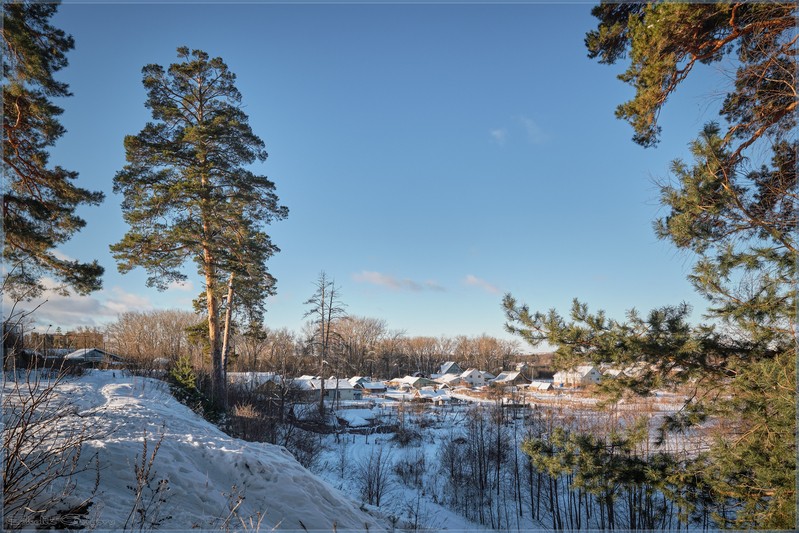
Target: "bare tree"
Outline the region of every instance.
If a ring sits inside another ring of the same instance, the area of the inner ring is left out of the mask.
[[[340,289],[335,284],[333,280],[328,279],[326,273],[321,271],[315,285],[316,289],[312,297],[305,302],[311,308],[305,313],[304,318],[310,317],[314,328],[314,345],[318,354],[319,375],[321,379],[319,406],[320,416],[324,417],[324,400],[325,396],[324,385],[324,365],[328,364],[327,359],[330,352],[335,334],[334,324],[345,316],[344,305],[340,299]]]
[[[343,357],[343,361],[347,371],[357,374],[364,374],[369,373],[367,369],[374,367],[374,358],[376,346],[387,335],[387,326],[385,320],[373,318],[346,316],[339,321],[336,327],[337,339],[340,344],[339,352]]]
[[[109,325],[106,332],[106,344],[109,350],[133,361],[143,368],[152,368],[156,358],[164,358],[174,362],[182,355],[187,355],[193,359],[200,354],[199,345],[190,341],[187,329],[194,326],[202,320],[201,316],[185,311],[172,309],[170,310],[157,310],[145,312],[126,312],[119,315],[116,322]],[[200,361],[195,361],[195,366],[199,366]]]

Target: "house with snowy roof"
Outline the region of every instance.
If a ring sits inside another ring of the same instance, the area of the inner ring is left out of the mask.
[[[445,374],[435,379],[439,386],[443,388],[453,388],[465,384],[464,380],[459,375],[453,374]]]
[[[404,376],[404,377],[391,380],[385,383],[391,386],[401,389],[420,389],[427,386],[436,386],[437,384],[435,381],[428,378],[409,376]]]
[[[251,390],[255,390],[263,386],[268,383],[279,383],[283,381],[283,377],[280,375],[273,372],[228,372],[227,377],[230,384]]]
[[[511,387],[530,384],[530,381],[519,371],[502,371],[495,379],[491,380],[491,384],[500,387]]]
[[[553,382],[558,385],[564,387],[575,387],[586,386],[599,383],[602,376],[596,366],[592,365],[580,365],[574,368],[556,372],[553,378]]]
[[[348,381],[355,387],[364,382],[368,382],[370,378],[363,376],[354,376],[348,379]]]
[[[375,395],[384,394],[387,389],[386,383],[381,381],[372,381],[368,378],[360,376],[355,376],[347,381],[357,390],[361,390],[365,393]]]
[[[472,387],[481,387],[486,385],[487,381],[483,373],[476,369],[472,368],[460,374],[460,378],[467,384]]]
[[[108,366],[123,366],[126,362],[123,358],[99,348],[83,348],[71,352],[63,357],[64,362],[68,364],[89,365],[93,367]]]
[[[544,392],[553,390],[553,383],[549,381],[534,381],[529,385],[528,390],[534,390],[540,392]]]
[[[360,400],[362,397],[362,391],[355,388],[347,379],[338,379],[333,377],[323,380],[317,377],[311,376],[302,376],[292,381],[292,386],[298,390],[307,401],[315,401],[319,399],[321,391],[324,386],[324,398],[331,400]]]
[[[437,390],[432,387],[425,387],[414,391],[412,401],[429,402],[435,405],[447,405],[452,399],[447,390]]]
[[[463,373],[463,369],[454,361],[447,361],[441,365],[439,375],[444,376],[442,375],[451,374],[459,375]]]

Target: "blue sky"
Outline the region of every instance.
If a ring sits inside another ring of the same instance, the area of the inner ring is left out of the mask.
[[[65,2],[53,22],[75,37],[76,46],[59,78],[69,83],[74,96],[60,101],[66,133],[52,151],[52,162],[80,172],[80,185],[107,193],[104,205],[80,210],[88,226],[60,252],[84,260],[96,258],[107,268],[102,291],[86,298],[52,299],[39,310],[39,323],[68,327],[107,323],[121,311],[176,307],[185,309],[201,289],[201,280],[160,293],[146,288],[142,269],[120,276],[108,249],[127,231],[111,179],[124,164],[123,136],[138,133],[150,117],[145,107],[140,68],[149,63],[167,65],[176,60],[175,48],[184,44],[223,58],[234,73],[253,130],[265,141],[270,158],[252,169],[271,177],[290,216],[270,227],[273,240],[282,250],[269,265],[278,282],[278,294],[267,302],[266,325],[298,330],[314,283],[321,269],[335,279],[350,314],[386,319],[389,327],[415,335],[493,335],[505,338],[500,300],[506,291],[542,311],[553,307],[567,313],[574,296],[621,319],[625,310],[691,301],[698,319],[704,304],[685,279],[693,260],[655,237],[650,222],[661,214],[655,180],[667,178],[670,160],[687,156],[687,145],[704,123],[717,117],[719,82],[709,67],[687,82],[663,111],[663,141],[654,151],[633,144],[629,125],[614,118],[614,108],[633,94],[616,76],[623,67],[600,65],[587,57],[582,38],[595,25],[590,4],[157,4],[76,4]]]

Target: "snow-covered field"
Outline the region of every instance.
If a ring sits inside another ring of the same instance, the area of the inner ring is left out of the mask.
[[[360,505],[304,468],[282,447],[231,438],[174,399],[163,382],[106,371],[92,371],[85,376],[69,379],[59,385],[58,392],[74,406],[70,420],[61,420],[63,424],[78,423],[86,426],[93,436],[84,446],[80,461],[89,462],[90,468],[76,474],[72,498],[76,503],[93,495],[98,473],[91,465],[95,451],[99,467],[99,481],[86,522],[87,527],[102,530],[121,530],[137,516],[131,516],[137,484],[135,468],[149,462],[156,444],[160,441],[149,475],[150,485],[140,492],[142,501],[149,504],[147,520],[158,521],[160,530],[231,529],[294,531],[382,531],[389,526],[382,519],[360,509]],[[5,381],[5,401],[14,401],[10,381]]]
[[[441,406],[405,402],[398,396],[343,403],[335,411],[341,425],[339,434],[308,434],[306,438],[319,440],[321,452],[308,471],[284,447],[233,439],[173,398],[165,382],[108,371],[92,371],[82,377],[69,379],[58,385],[59,396],[72,404],[69,416],[58,423],[86,427],[92,436],[84,445],[81,462],[89,467],[74,475],[74,489],[59,510],[67,509],[91,497],[94,502],[82,522],[87,528],[99,530],[144,529],[176,530],[319,531],[469,531],[494,529],[528,531],[552,529],[550,515],[540,505],[540,482],[529,472],[529,459],[518,449],[524,437],[545,419],[564,417],[587,427],[599,421],[592,397],[568,393],[530,397],[537,407],[504,409],[494,400],[464,396],[460,404]],[[679,406],[679,397],[661,394],[645,408],[653,421]],[[482,469],[488,485],[478,489],[473,476]],[[11,381],[4,382],[5,403],[13,400]],[[618,410],[640,414],[645,405],[629,405]],[[397,428],[409,438],[399,439],[396,432],[382,433],[386,428]]]

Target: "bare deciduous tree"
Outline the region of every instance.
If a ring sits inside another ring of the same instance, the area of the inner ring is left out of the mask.
[[[325,396],[324,385],[324,365],[328,363],[327,358],[331,350],[335,333],[334,324],[345,316],[344,306],[340,299],[340,290],[335,284],[333,280],[328,279],[326,273],[322,270],[315,284],[316,289],[312,297],[305,302],[311,308],[305,313],[304,318],[310,317],[314,328],[314,335],[313,342],[318,355],[319,375],[321,379],[319,406],[320,416],[324,417],[324,400]]]

